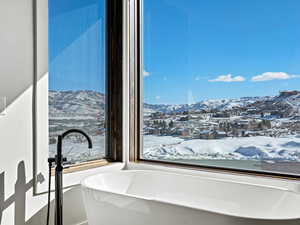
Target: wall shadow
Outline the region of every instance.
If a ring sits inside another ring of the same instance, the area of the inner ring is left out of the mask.
[[[14,221],[15,221],[14,225],[26,225],[26,220],[25,216],[26,212],[26,192],[33,188],[34,184],[34,180],[32,179],[28,182],[26,184],[26,179],[25,166],[24,161],[20,161],[18,165],[17,172],[17,181],[16,179],[14,194],[9,197],[5,200],[5,172],[0,173],[0,225],[2,220],[3,214],[4,211],[13,204],[14,204]],[[37,182],[41,183],[44,182],[44,178],[42,174],[37,175]]]
[[[7,114],[1,118],[1,121],[14,121],[15,106],[32,108],[32,120],[33,126],[32,130],[33,140],[33,177],[30,181],[26,182],[26,174],[24,161],[19,162],[17,166],[17,177],[15,182],[14,193],[9,197],[5,188],[7,173],[12,171],[0,170],[0,225],[6,225],[4,213],[9,208],[13,207],[14,217],[14,225],[26,225],[26,193],[30,191],[34,192],[36,184],[44,181],[43,175],[36,172],[36,123],[36,95],[37,83],[47,75],[48,67],[48,27],[47,0],[30,0],[26,1],[12,0],[0,1],[0,19],[6,21],[1,28],[2,35],[0,35],[0,57],[1,61],[0,72],[1,76],[0,89],[0,96],[6,96],[6,106],[8,110]],[[31,119],[27,114],[24,115],[20,112],[24,120]],[[32,149],[26,149],[28,155]],[[35,223],[35,225],[41,225],[46,223]],[[25,132],[30,132],[27,126]],[[27,205],[31,203],[27,200]],[[9,183],[9,186],[14,184]]]
[[[68,225],[81,224],[83,225],[88,223],[86,223],[87,217],[85,211],[81,193],[81,190],[79,186],[70,189],[64,192],[64,207],[63,211],[64,219],[64,225]],[[26,225],[42,225],[46,224],[47,209],[47,205],[46,205],[42,208],[29,219],[26,221]],[[53,224],[54,222],[54,218],[55,202],[53,199],[50,204],[50,223],[48,224]]]
[[[46,224],[47,212],[48,203],[38,211],[30,218],[26,220],[26,193],[33,190],[34,180],[32,179],[26,183],[26,176],[25,165],[24,161],[20,161],[18,165],[17,170],[17,179],[15,183],[14,190],[14,194],[5,199],[5,172],[0,172],[0,225],[6,225],[1,223],[3,218],[3,214],[5,210],[14,205],[14,225],[42,225]],[[81,195],[81,190],[79,186],[71,188],[64,193],[64,225],[78,224],[78,220],[82,222],[83,225],[86,220],[86,216],[83,201]],[[54,224],[54,210],[55,202],[53,199],[50,203],[50,224]],[[36,181],[40,183],[46,182],[42,174],[38,174]]]

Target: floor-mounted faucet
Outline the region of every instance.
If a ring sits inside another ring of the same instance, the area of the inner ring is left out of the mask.
[[[72,133],[78,133],[82,135],[87,139],[88,143],[88,148],[92,149],[92,142],[90,138],[86,133],[81,130],[77,129],[71,129],[58,136],[57,145],[57,153],[54,158],[49,158],[48,161],[49,165],[52,165],[52,163],[56,163],[55,172],[55,225],[63,225],[63,182],[62,178],[63,172],[63,162],[67,162],[67,159],[63,157],[62,152],[62,142],[64,138],[68,135]],[[49,209],[48,211],[48,218],[47,224],[49,220]],[[49,201],[48,203],[48,208],[49,206]]]

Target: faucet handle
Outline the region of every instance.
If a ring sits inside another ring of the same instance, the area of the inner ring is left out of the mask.
[[[51,163],[55,163],[55,157],[49,157],[48,159],[48,163],[53,164]]]
[[[53,163],[56,163],[56,157],[50,157],[48,158],[48,162],[51,166]],[[65,162],[67,162],[67,158],[65,157],[63,157],[62,161]]]

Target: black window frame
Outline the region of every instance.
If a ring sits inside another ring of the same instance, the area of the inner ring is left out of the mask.
[[[107,61],[106,65],[107,73],[107,83],[106,110],[106,124],[107,128],[106,139],[106,155],[105,159],[112,162],[119,162],[123,161],[123,86],[124,75],[123,73],[124,51],[124,46],[123,42],[124,30],[123,22],[124,16],[124,8],[123,0],[106,0],[106,51]]]
[[[129,161],[137,163],[143,163],[170,166],[180,168],[186,168],[205,171],[243,175],[248,175],[293,180],[300,180],[300,175],[267,171],[258,171],[245,169],[229,168],[217,166],[196,165],[178,162],[164,161],[144,159],[141,157],[143,149],[143,89],[142,91],[143,85],[143,38],[142,34],[143,28],[143,0],[132,0],[130,7],[130,23],[131,28],[129,37],[133,40],[130,40],[131,45],[130,52],[130,121],[130,146]]]

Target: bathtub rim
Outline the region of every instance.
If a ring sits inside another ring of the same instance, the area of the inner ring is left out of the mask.
[[[124,196],[136,199],[156,202],[178,206],[206,212],[211,213],[243,219],[259,220],[270,221],[283,221],[296,220],[300,220],[300,215],[297,217],[285,217],[281,218],[267,217],[240,216],[236,214],[222,211],[216,211],[199,207],[192,206],[181,204],[183,205],[166,200],[151,198],[139,195],[132,194],[126,193],[122,193],[115,191],[104,190],[104,189],[93,187],[87,184],[88,180],[94,177],[99,177],[110,174],[123,173],[134,173],[139,172],[154,173],[158,174],[161,173],[192,178],[209,180],[230,183],[234,183],[246,185],[251,186],[261,187],[269,189],[273,189],[291,193],[299,196],[300,194],[295,191],[286,188],[266,185],[260,184],[255,184],[242,181],[235,181],[218,178],[208,177],[203,177],[195,175],[186,174],[182,174],[174,172],[165,171],[149,170],[121,170],[119,171],[110,171],[93,175],[85,178],[80,182],[81,186],[81,189],[88,189],[109,194],[112,194],[120,196]]]

